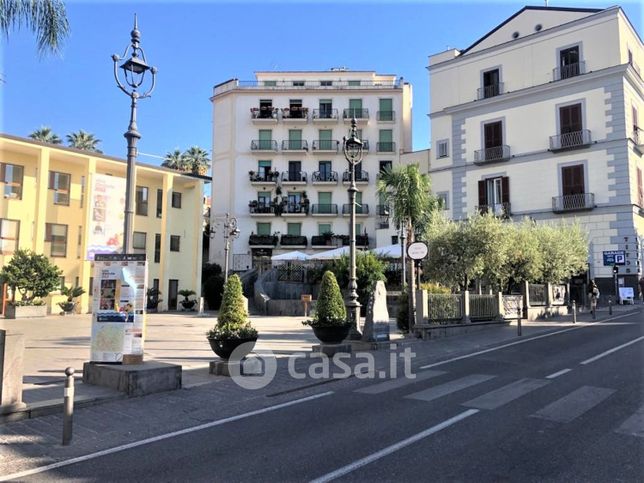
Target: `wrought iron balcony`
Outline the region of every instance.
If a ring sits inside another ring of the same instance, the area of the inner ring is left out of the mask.
[[[356,235],[356,246],[361,247],[368,247],[369,245],[369,239],[368,235]],[[337,238],[340,238],[343,246],[347,246],[350,245],[350,240],[349,235],[341,235]]]
[[[299,183],[307,183],[307,176],[306,172],[300,171],[286,171],[282,173],[282,182]]]
[[[278,237],[274,235],[263,235],[251,234],[249,237],[249,246],[276,246],[278,242]]]
[[[288,108],[282,108],[282,120],[289,121],[287,120],[306,121],[308,118],[308,107],[292,107]]]
[[[369,177],[368,172],[367,172],[363,170],[356,170],[355,173],[355,181],[359,183],[366,183],[369,181]],[[343,174],[342,179],[343,183],[349,183],[350,181],[350,172],[351,171],[347,170],[343,172]]]
[[[279,178],[279,173],[275,171],[276,172],[264,172],[256,173],[253,171],[249,171],[249,179],[252,184],[272,184],[276,183]]]
[[[509,159],[511,155],[510,152],[510,147],[506,145],[500,145],[502,146],[497,146],[474,151],[475,158],[474,161],[476,163],[487,163],[491,162],[504,161]]]
[[[298,203],[293,203],[286,202],[281,207],[281,215],[304,215],[308,214],[309,210],[309,203],[300,202]]]
[[[292,235],[285,234],[281,236],[280,244],[283,246],[307,246],[308,240],[306,236]]]
[[[562,80],[580,75],[585,74],[585,61],[581,61],[577,63],[572,63],[564,66],[560,66],[553,69],[553,80],[556,81]]]
[[[631,138],[635,145],[640,146],[644,144],[644,130],[635,126],[635,128],[632,133]]]
[[[369,208],[368,204],[362,203],[360,204],[356,203],[356,215],[365,215],[365,216],[369,214]],[[349,215],[351,210],[351,204],[343,204],[343,206],[342,211],[343,215]]]
[[[387,122],[391,121],[391,122],[395,121],[395,111],[377,111],[377,121],[382,122]]]
[[[311,246],[333,246],[334,242],[333,237],[330,235],[317,235],[311,237]]]
[[[573,194],[555,197],[552,198],[552,208],[553,212],[557,213],[577,211],[591,210],[595,208],[594,193],[579,193],[577,194]]]
[[[251,140],[251,151],[278,151],[278,145],[276,140]]]
[[[362,139],[363,147],[363,153],[365,153],[369,152],[369,141],[364,139]]]
[[[479,213],[484,214],[490,213],[497,217],[508,218],[511,214],[511,206],[509,202],[507,203],[503,203],[484,205],[477,206],[476,209]]]
[[[376,215],[386,217],[390,215],[390,210],[389,205],[385,204],[378,204],[380,205],[376,205]]]
[[[343,110],[343,119],[347,121],[351,121],[354,117],[356,120],[366,120],[369,118],[369,114],[368,109],[358,108],[348,108]]]
[[[584,130],[565,133],[553,136],[550,136],[550,151],[559,151],[582,148],[591,144],[591,132],[587,129],[582,129]]]
[[[252,215],[275,215],[275,207],[273,203],[263,203],[256,200],[251,200],[249,203],[249,213]]]
[[[312,176],[312,180],[313,184],[318,183],[338,183],[338,173],[335,171],[315,171]]]
[[[338,109],[331,108],[333,109],[313,109],[312,117],[313,121],[323,121],[338,120]]]
[[[337,204],[313,204],[310,212],[314,215],[338,215],[338,208]]]
[[[394,153],[396,149],[396,143],[394,142],[377,142],[376,149],[377,153],[378,152]]]
[[[339,140],[313,140],[312,147],[313,151],[338,152],[339,144]]]
[[[264,106],[259,108],[255,107],[250,109],[251,115],[252,120],[267,121],[277,121],[277,108]]]
[[[308,141],[304,140],[282,140],[282,151],[308,151]]]
[[[479,100],[494,97],[503,94],[504,83],[500,82],[499,83],[491,84],[477,89],[477,96]]]

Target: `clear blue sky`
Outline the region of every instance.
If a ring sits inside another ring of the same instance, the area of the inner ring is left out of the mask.
[[[60,137],[83,128],[102,140],[100,147],[106,154],[122,157],[126,155],[124,133],[128,125],[129,99],[118,90],[113,79],[112,53],[122,54],[129,41],[134,12],[138,14],[143,46],[150,64],[158,68],[157,87],[152,98],[140,102],[139,109],[140,152],[163,156],[169,150],[197,145],[211,151],[212,106],[209,100],[214,85],[233,77],[251,81],[255,70],[322,70],[337,66],[400,75],[413,84],[413,149],[427,148],[429,144],[427,56],[452,47],[463,49],[527,4],[519,1],[454,3],[419,1],[379,2],[375,1],[315,2],[222,2],[210,0],[190,2],[66,2],[72,33],[62,49],[62,56],[40,58],[36,51],[34,37],[27,31],[11,32],[9,38],[2,40],[1,131],[24,137],[42,125],[49,125]],[[630,1],[620,3],[641,37],[643,12],[640,2]],[[603,8],[611,6],[611,2],[551,0],[549,6]],[[157,165],[161,160],[140,155],[139,160]],[[528,5],[544,5],[543,0]]]

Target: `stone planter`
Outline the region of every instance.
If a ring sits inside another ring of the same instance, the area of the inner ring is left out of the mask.
[[[242,338],[226,339],[212,338],[208,337],[211,348],[215,354],[223,359],[228,360],[231,356],[234,350],[241,345],[247,343],[252,343],[252,345],[249,344],[244,353],[239,355],[240,360],[253,350],[257,337],[251,338]]]
[[[349,333],[351,327],[350,323],[342,326],[312,327],[315,335],[322,343],[333,344],[337,344],[341,342],[346,339]]]
[[[45,317],[47,314],[47,305],[35,306],[15,306],[7,303],[5,313],[5,319],[17,319],[26,318]]]

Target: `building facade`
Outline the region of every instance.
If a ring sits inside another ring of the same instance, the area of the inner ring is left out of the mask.
[[[61,284],[82,286],[88,292],[80,298],[80,309],[83,314],[91,308],[93,263],[88,257],[96,225],[93,220],[100,219],[105,208],[101,199],[93,196],[92,188],[98,181],[113,178],[123,186],[126,175],[126,162],[121,159],[2,134],[0,142],[0,266],[9,260],[16,248],[30,249],[46,256],[64,272]],[[134,245],[136,253],[146,253],[148,262],[148,287],[158,287],[162,294],[161,310],[176,309],[179,289],[190,289],[200,294],[201,279],[203,216],[202,198],[204,184],[208,178],[179,173],[168,169],[137,163],[136,176],[136,198],[134,222]],[[47,301],[51,313],[60,312],[56,304],[63,298],[55,291]],[[122,239],[107,240],[107,245],[122,243]],[[122,225],[122,213],[118,220],[102,220]],[[123,202],[125,189],[118,199]]]
[[[636,288],[641,272],[641,247],[644,236],[642,165],[644,134],[638,125],[638,117],[644,115],[643,84],[639,66],[644,62],[643,43],[620,7],[594,9],[526,7],[467,48],[443,52],[429,57],[431,138],[431,176],[433,191],[444,199],[448,215],[454,219],[462,219],[478,210],[517,220],[528,217],[540,222],[563,220],[570,222],[577,220],[588,232],[590,252],[588,274],[573,280],[573,295],[581,296],[590,277],[597,280],[604,295],[615,293],[615,283]],[[613,277],[614,261],[619,261],[617,280]]]
[[[255,80],[245,82],[234,79],[215,86],[213,98],[213,156],[212,227],[219,232],[211,242],[210,261],[223,264],[224,248],[221,227],[225,212],[237,218],[240,235],[232,245],[231,269],[242,270],[267,262],[273,255],[295,250],[311,252],[348,243],[349,225],[348,187],[349,171],[342,150],[342,138],[348,135],[351,119],[355,117],[364,147],[364,158],[357,170],[357,242],[359,246],[368,247],[390,244],[395,231],[388,223],[388,210],[376,195],[376,179],[380,170],[400,163],[400,153],[411,150],[411,86],[396,76],[341,69],[326,71],[286,72],[257,72]]]

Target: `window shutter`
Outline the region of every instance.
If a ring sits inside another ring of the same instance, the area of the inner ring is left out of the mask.
[[[642,172],[641,168],[638,168],[637,171],[638,196],[638,203],[641,208],[644,207],[644,189],[642,176]]]
[[[52,228],[51,224],[47,223],[46,226],[45,236],[45,240],[46,242],[50,242],[52,237]]]
[[[0,163],[0,182],[6,182],[6,177],[5,179],[6,173],[5,163]]]
[[[502,187],[501,191],[502,199],[502,203],[509,203],[510,201],[509,179],[510,178],[506,176],[501,178],[502,180]]]
[[[55,189],[55,172],[51,171],[49,173],[49,184],[48,188],[51,189]]]
[[[479,207],[487,206],[486,180],[479,180],[478,183],[478,191]]]

